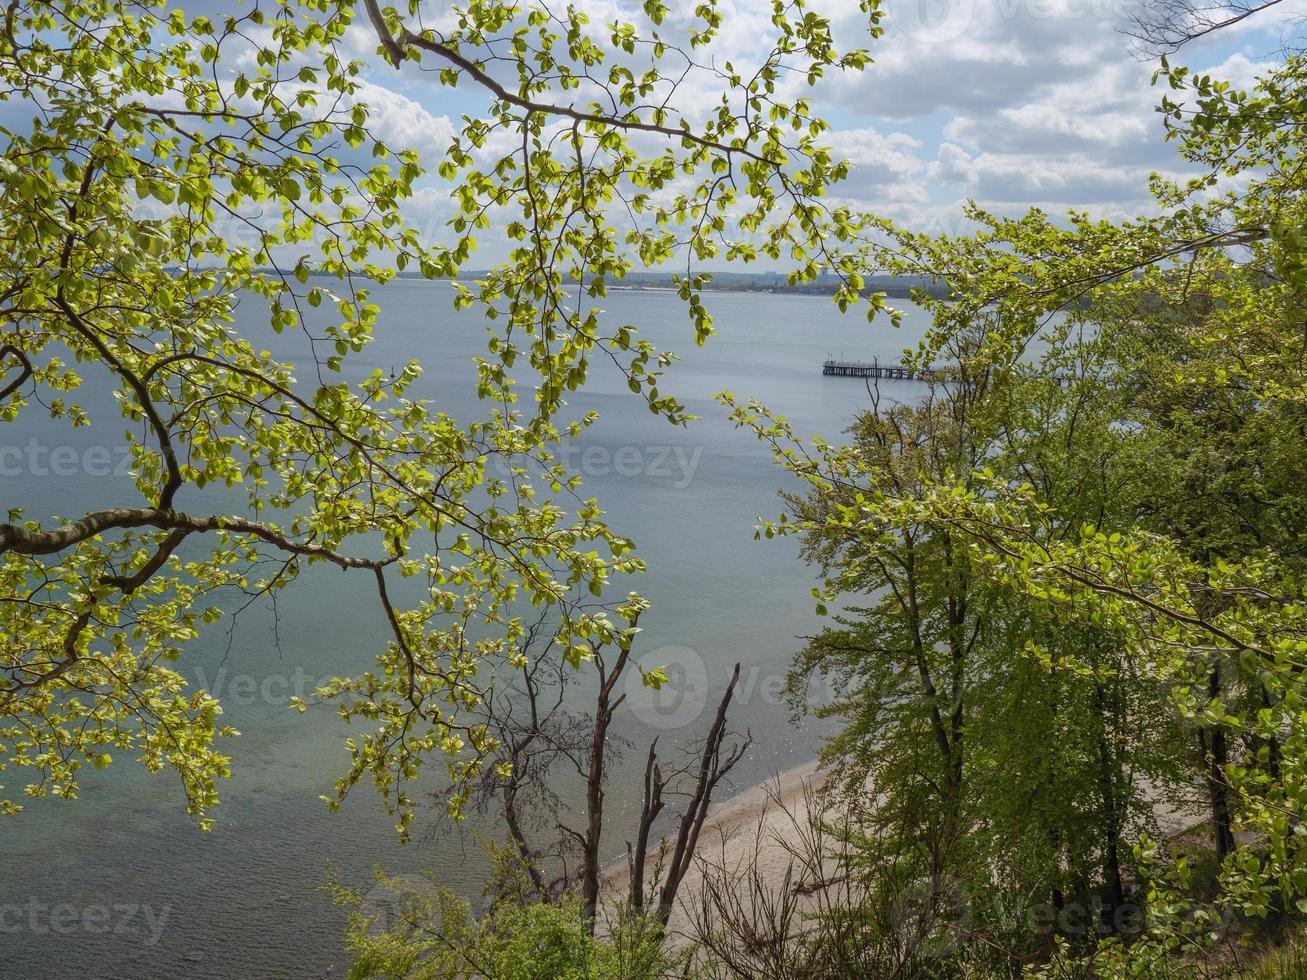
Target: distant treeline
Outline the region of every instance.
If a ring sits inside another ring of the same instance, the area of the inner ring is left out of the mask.
[[[839,278],[831,273],[822,273],[815,281],[791,285],[786,274],[777,272],[718,272],[711,273],[705,289],[715,291],[781,293],[815,295],[833,295],[840,284]],[[904,277],[880,276],[865,279],[864,294],[882,292],[894,298],[910,298],[914,290],[921,290],[931,295],[943,298],[948,295],[948,287],[942,283],[933,283],[925,277]],[[632,272],[612,287],[631,289],[676,289],[675,275],[663,272]],[[481,271],[470,271],[460,278],[474,280],[480,277]],[[420,278],[417,274],[405,277]]]
[[[715,291],[782,293],[808,295],[833,295],[839,286],[839,278],[832,274],[823,273],[814,281],[792,285],[785,274],[774,272],[713,272],[704,289]],[[894,298],[911,298],[913,291],[918,290],[939,298],[948,297],[948,287],[945,283],[932,282],[925,277],[904,277],[878,276],[865,279],[864,294],[881,293]],[[673,273],[638,272],[630,274],[610,287],[620,289],[676,289]],[[470,270],[459,277],[462,281],[473,282],[485,275],[487,270]],[[426,278],[416,271],[398,273],[397,278],[410,279]],[[574,284],[576,279],[564,280]]]

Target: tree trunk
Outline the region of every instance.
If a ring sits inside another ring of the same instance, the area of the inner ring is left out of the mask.
[[[1124,818],[1124,803],[1119,797],[1114,779],[1120,768],[1113,757],[1108,738],[1109,725],[1107,695],[1103,684],[1094,684],[1094,700],[1099,719],[1097,745],[1099,768],[1098,778],[1105,825],[1104,858],[1103,875],[1110,892],[1110,906],[1103,909],[1104,922],[1111,924],[1116,909],[1125,903],[1124,888],[1120,863],[1120,836]]]
[[[613,713],[625,698],[624,694],[614,699],[612,695],[629,657],[630,649],[629,643],[622,648],[612,670],[607,672],[596,650],[595,657],[600,670],[600,687],[596,696],[595,719],[586,774],[586,832],[580,836],[582,852],[582,915],[593,935],[597,915],[600,884],[600,849],[604,815],[604,767],[607,733]]]
[[[1218,862],[1223,861],[1234,849],[1235,844],[1232,832],[1225,768],[1228,762],[1228,751],[1225,731],[1219,725],[1206,729],[1207,737],[1200,728],[1199,736],[1207,766],[1206,775],[1209,794],[1214,846]],[[1209,676],[1209,700],[1220,698],[1222,688],[1220,665],[1215,664]]]

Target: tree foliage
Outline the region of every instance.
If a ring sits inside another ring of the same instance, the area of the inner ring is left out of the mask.
[[[192,15],[163,0],[9,3],[0,32],[4,100],[30,110],[30,125],[4,129],[0,356],[0,416],[11,427],[42,410],[72,426],[109,425],[116,411],[132,451],[136,493],[81,514],[46,514],[39,498],[10,500],[0,534],[0,732],[5,766],[28,771],[27,794],[75,796],[80,767],[136,753],[149,769],[175,768],[202,826],[228,768],[220,706],[207,691],[188,691],[175,664],[186,644],[222,615],[222,598],[279,591],[310,565],[338,565],[373,595],[389,626],[371,671],[329,681],[313,697],[363,725],[330,803],[371,779],[405,833],[413,810],[405,787],[428,758],[442,758],[455,785],[465,785],[497,747],[468,713],[479,701],[477,674],[490,652],[506,653],[521,637],[523,607],[554,606],[561,650],[620,639],[621,630],[578,605],[643,564],[552,452],[563,430],[574,436],[594,418],[558,420],[567,394],[583,384],[596,356],[613,361],[653,412],[683,423],[685,409],[657,386],[671,355],[640,338],[634,325],[602,322],[594,302],[634,266],[713,256],[785,258],[809,276],[829,243],[848,235],[850,217],[821,199],[846,170],[820,143],[825,126],[787,84],[865,65],[866,52],[836,50],[828,23],[798,0],[776,0],[772,39],[753,66],[718,65],[710,56],[722,16],[713,3],[699,4],[689,25],[663,29],[667,7],[649,0],[636,23],[591,24],[578,9],[472,1],[432,28],[415,1],[398,9],[348,0],[259,0],[225,16]],[[516,242],[507,262],[458,294],[488,317],[487,355],[477,363],[485,416],[458,422],[412,391],[422,368],[414,359],[390,376],[349,369],[377,326],[373,289],[400,271],[454,278],[490,228]],[[363,72],[389,65],[485,100],[486,111],[468,116],[436,169],[458,207],[446,241],[427,242],[408,218],[426,165],[410,147],[389,146],[371,130]],[[269,328],[297,340],[302,358],[276,358],[232,319],[236,302],[266,303]],[[679,286],[696,340],[712,331],[695,275]],[[109,379],[115,406],[86,403],[86,379]],[[691,83],[716,93],[712,106],[677,104]],[[881,12],[870,0],[862,5],[875,35]],[[373,57],[350,56],[361,30]],[[856,298],[859,279],[849,270],[843,295]]]
[[[827,747],[852,787],[868,777],[878,813],[927,873],[956,875],[974,895],[1008,894],[992,924],[1002,931],[1002,910],[1091,899],[1103,925],[1064,936],[1057,970],[1143,976],[1172,956],[1223,941],[1230,925],[1293,915],[1307,907],[1300,825],[1307,799],[1299,769],[1304,723],[1303,458],[1303,189],[1303,58],[1294,53],[1247,92],[1161,61],[1162,115],[1191,178],[1153,181],[1157,213],[1119,224],[1079,215],[1002,217],[971,206],[976,234],[929,238],[883,224],[861,252],[867,269],[926,276],[951,288],[946,300],[920,294],[933,326],[911,363],[951,365],[921,406],[874,409],[853,428],[849,447],[801,440],[784,419],[725,393],[737,423],[753,430],[811,490],[761,533],[799,533],[826,576],[818,610],[845,603],[835,623],[800,654],[799,669],[828,671],[840,681],[843,730]],[[1218,865],[1214,895],[1196,889],[1188,859],[1160,835],[1153,818],[1168,802],[1204,824]],[[1020,915],[1005,936],[985,935],[1010,970],[1047,955]],[[1147,915],[1128,935],[1109,914],[1127,898]],[[961,659],[953,636],[929,624],[954,622],[975,640]],[[981,588],[972,628],[957,610]],[[942,780],[941,758],[961,767],[954,783]],[[944,707],[957,713],[956,726],[940,738]],[[931,833],[954,813],[953,834]]]
[[[497,980],[629,980],[688,976],[687,956],[672,956],[661,949],[661,929],[635,917],[625,921],[609,936],[596,939],[577,902],[498,902],[483,916],[475,916],[466,900],[426,879],[389,878],[379,874],[377,887],[366,896],[338,888],[336,901],[354,907],[346,943],[355,956],[349,976],[358,979],[388,977],[416,980],[442,980],[454,977],[485,977]]]

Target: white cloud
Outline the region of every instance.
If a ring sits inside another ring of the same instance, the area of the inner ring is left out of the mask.
[[[872,41],[857,0],[812,0],[817,13],[831,18],[838,48],[869,47],[875,60],[863,74],[833,72],[811,90],[798,72],[782,81],[780,92],[811,98],[814,112],[838,124],[823,140],[850,163],[850,179],[833,190],[835,199],[918,226],[961,231],[960,201],[968,197],[1000,213],[1015,214],[1032,205],[1057,213],[1074,207],[1101,216],[1133,214],[1150,206],[1147,183],[1150,172],[1177,173],[1181,162],[1164,135],[1155,107],[1162,94],[1150,84],[1153,65],[1139,61],[1120,29],[1138,0],[888,0],[885,37]],[[482,95],[466,84],[455,93],[436,84],[432,76],[407,67],[403,72],[373,71],[359,97],[373,106],[372,127],[391,144],[415,146],[431,167],[458,130],[457,111],[475,112]],[[746,0],[723,0],[721,33],[711,49],[695,55],[721,70],[728,61],[747,74],[774,33],[769,4]],[[1244,87],[1270,66],[1262,55],[1276,46],[1246,23],[1222,46],[1209,42],[1199,47],[1195,67]],[[690,120],[717,106],[722,89],[711,73],[690,73],[671,103]],[[599,38],[615,18],[643,22],[636,0],[579,0]],[[692,16],[693,2],[685,0],[673,6],[661,33],[674,42]],[[478,157],[512,151],[511,134],[496,134]],[[638,48],[635,56],[614,56],[635,68],[647,66],[648,50]],[[371,40],[361,35],[349,39],[351,53],[368,54]],[[588,102],[589,93],[572,91],[558,100]],[[639,140],[656,153],[657,137]],[[433,109],[436,105],[453,111],[455,121]]]
[[[917,154],[922,144],[918,139],[902,133],[881,134],[876,128],[866,127],[858,129],[840,131],[834,142],[839,155],[850,163],[849,177],[840,187],[840,194],[864,198],[890,186],[900,186],[909,178],[924,170],[924,165]]]
[[[393,149],[412,148],[419,152],[426,167],[434,169],[456,136],[456,128],[447,116],[432,114],[417,101],[379,84],[365,81],[361,83],[355,96],[356,100],[369,106],[368,127],[371,133]]]
[[[927,174],[931,179],[951,184],[967,184],[971,181],[973,159],[963,148],[951,143],[942,143],[939,149],[937,159],[930,164]]]

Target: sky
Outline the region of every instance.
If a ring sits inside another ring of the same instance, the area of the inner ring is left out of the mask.
[[[1149,81],[1157,65],[1121,30],[1144,0],[886,0],[885,35],[872,40],[856,0],[809,0],[809,6],[831,20],[836,41],[842,48],[868,47],[873,61],[862,73],[831,74],[810,90],[797,77],[790,83],[834,129],[823,139],[851,164],[850,178],[836,189],[836,200],[928,233],[965,232],[960,210],[968,198],[1002,214],[1016,214],[1035,206],[1056,214],[1075,208],[1098,218],[1120,219],[1149,210],[1148,176],[1154,172],[1177,176],[1181,162],[1165,135],[1155,107],[1163,93]],[[449,186],[434,174],[435,167],[462,124],[461,117],[482,115],[491,100],[471,82],[452,89],[411,65],[397,72],[378,57],[376,37],[361,14],[349,32],[347,52],[370,63],[358,98],[370,104],[370,130],[390,145],[417,148],[429,172],[406,210],[429,241],[452,240],[445,224],[454,213]],[[1171,60],[1245,86],[1275,63],[1285,42],[1301,33],[1307,0],[1284,0],[1277,7],[1185,48]],[[745,71],[763,55],[772,35],[770,0],[718,0],[723,16],[721,34],[709,52],[714,61]],[[639,0],[573,0],[599,27],[620,18],[647,29]],[[678,92],[678,107],[690,118],[713,103],[720,92],[709,79],[691,80]],[[506,257],[508,244],[494,231],[484,235],[471,267],[483,268]],[[668,36],[690,20],[696,0],[669,0],[672,12],[660,30]],[[456,16],[447,0],[428,0],[422,11],[423,23],[440,28]],[[190,0],[187,10],[232,8],[216,0]],[[588,101],[582,96],[555,93],[554,100]]]
[[[1152,171],[1178,175],[1180,159],[1164,139],[1161,118],[1155,110],[1162,92],[1149,81],[1158,63],[1121,31],[1141,0],[888,0],[884,37],[871,39],[855,0],[814,0],[813,6],[832,20],[836,44],[869,48],[874,61],[864,72],[828,77],[807,93],[817,113],[834,125],[825,141],[852,164],[850,178],[838,188],[839,199],[923,231],[950,233],[964,229],[960,211],[967,198],[1002,213],[1021,213],[1035,205],[1054,213],[1076,208],[1097,217],[1122,218],[1149,210],[1148,178]],[[379,70],[367,74],[365,96],[372,109],[372,128],[387,140],[419,149],[428,162],[438,159],[465,111],[477,114],[478,93],[439,88],[426,73]],[[1244,86],[1273,65],[1285,42],[1299,32],[1307,0],[1287,0],[1278,7],[1188,47],[1171,59]],[[760,0],[723,0],[721,36],[711,52],[716,59],[746,66],[759,58],[759,38],[769,37],[770,4]],[[414,218],[435,238],[447,217],[447,188],[430,179],[414,204]],[[596,25],[620,16],[640,23],[635,0],[585,0]],[[490,237],[476,263],[502,259],[502,250]],[[712,90],[690,91],[684,102],[711,101]],[[672,23],[694,5],[673,3]],[[426,14],[438,25],[442,9]]]
[[[1035,206],[1056,213],[1075,208],[1109,220],[1139,214],[1149,208],[1148,179],[1151,172],[1178,174],[1180,161],[1165,135],[1155,107],[1162,93],[1150,83],[1157,60],[1145,57],[1122,29],[1140,0],[889,0],[884,36],[871,40],[855,0],[813,1],[813,7],[832,20],[836,40],[846,47],[869,47],[874,61],[863,73],[829,77],[807,93],[816,112],[834,125],[826,141],[852,164],[850,177],[837,193],[857,206],[927,232],[959,232],[962,203],[969,198],[1002,213],[1018,213]],[[393,72],[382,67],[367,74],[364,96],[372,108],[372,129],[394,144],[417,147],[429,163],[437,159],[454,133],[461,113],[477,113],[477,92],[451,92],[417,71]],[[1280,6],[1185,49],[1171,59],[1243,86],[1275,63],[1282,44],[1300,28],[1297,19],[1307,15],[1307,0],[1286,0]],[[758,61],[760,40],[768,37],[770,3],[753,0],[722,0],[723,26],[712,55],[740,66]],[[435,236],[446,217],[446,188],[433,179],[418,196],[415,218]],[[606,23],[617,15],[640,22],[635,0],[586,0],[595,23]],[[493,240],[486,241],[478,265],[503,258]],[[689,105],[712,92],[689,92]],[[673,4],[672,21],[686,13]],[[427,12],[437,24],[442,10]]]

